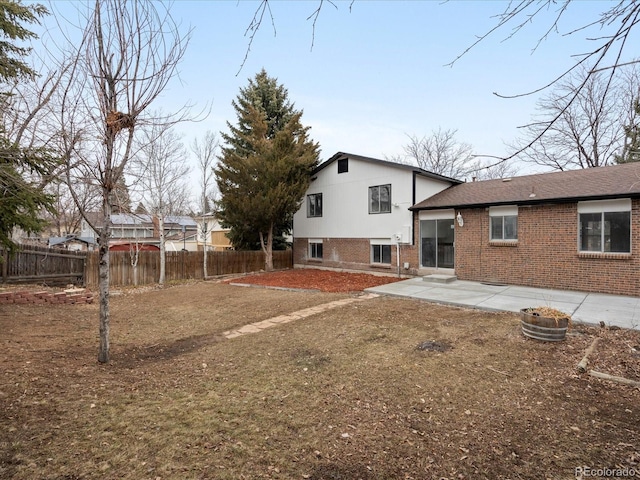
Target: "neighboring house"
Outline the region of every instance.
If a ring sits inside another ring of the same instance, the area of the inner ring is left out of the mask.
[[[154,227],[151,215],[143,214],[127,213],[129,214],[112,214],[111,219],[112,225],[111,234],[111,238],[118,240],[127,239],[144,239],[148,238],[152,239],[154,236]],[[99,233],[92,229],[87,221],[83,218],[81,222],[81,231],[80,235],[85,238],[93,238],[97,241]],[[94,213],[90,212],[87,215],[92,224],[99,230],[102,228],[102,213]]]
[[[110,244],[109,250],[112,251],[140,252],[143,251],[159,251],[160,249],[157,245],[140,242],[130,242],[122,241],[122,242]]]
[[[197,222],[189,216],[170,216],[164,217],[165,247],[166,251],[198,251],[197,234]],[[154,225],[154,235],[159,237],[159,229],[158,220],[155,216],[153,219]]]
[[[150,214],[124,213],[122,214],[112,214],[111,219],[112,224],[110,244],[110,249],[117,245],[121,250],[124,245],[128,246],[133,244],[159,246],[159,234],[158,219]],[[188,243],[187,250],[196,250],[196,234],[197,224],[190,216],[165,216],[164,221],[164,231],[167,250],[181,250]],[[97,243],[98,233],[91,228],[84,218],[81,223],[81,237],[94,239]],[[102,226],[100,213],[90,213],[89,218],[99,230]],[[183,240],[186,235],[187,241]]]
[[[301,209],[294,216],[293,243],[294,267],[308,266],[394,273],[400,270],[404,274],[417,274],[417,265],[408,264],[410,258],[416,257],[414,213],[408,209],[422,199],[429,197],[461,181],[428,172],[417,167],[345,153],[339,152],[315,169]]]
[[[196,218],[198,229],[197,247],[200,252],[206,247],[208,251],[223,251],[230,250],[233,248],[227,234],[231,230],[221,226],[214,213],[207,213]]]
[[[465,280],[640,296],[640,162],[621,165],[465,183],[453,186],[414,205],[411,210],[417,213],[415,226],[417,243],[420,247],[411,261],[423,268],[444,269]]]
[[[89,251],[94,250],[97,246],[95,239],[90,237],[86,238],[74,234],[70,234],[63,237],[49,237],[48,242],[48,247],[65,248],[71,251]]]

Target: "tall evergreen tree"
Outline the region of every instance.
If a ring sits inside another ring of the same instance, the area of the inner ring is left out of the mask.
[[[270,122],[267,110],[248,103],[239,116],[239,127],[233,129],[235,136],[223,136],[228,143],[222,150],[222,155],[216,169],[216,179],[221,196],[219,201],[217,214],[223,225],[231,228],[235,235],[257,234],[261,248],[265,253],[265,270],[273,269],[272,254],[275,233],[284,226],[291,225],[293,215],[299,208],[309,184],[311,171],[318,164],[319,146],[308,137],[309,127],[303,127],[300,121],[303,112],[287,113],[288,120],[283,124],[278,124],[279,120]],[[279,86],[273,93],[285,92],[282,105],[290,105],[286,101],[286,90]],[[256,78],[267,76],[263,71]],[[266,91],[262,90],[266,98],[271,98]],[[275,85],[274,79],[269,79],[271,84]],[[245,89],[243,95],[250,93]]]
[[[277,133],[282,130],[297,112],[288,98],[288,91],[283,85],[279,84],[276,78],[270,77],[263,68],[254,78],[248,80],[248,86],[240,89],[240,93],[232,103],[237,116],[237,125],[226,122],[230,133],[220,133],[224,144],[220,161],[232,154],[247,158],[253,151],[253,147],[249,140],[253,126],[251,122],[251,110],[255,109],[264,114],[267,127],[264,136],[268,139],[274,139]],[[245,250],[251,250],[262,249],[258,230],[252,224],[245,222],[226,222],[221,218],[223,227],[231,228],[228,234],[229,239],[236,249]],[[277,250],[285,249],[288,245],[284,237],[291,232],[293,215],[279,219],[274,225],[273,238],[273,248]]]
[[[0,130],[0,245],[12,250],[17,246],[12,240],[12,234],[15,227],[29,233],[38,231],[45,225],[39,215],[42,209],[53,211],[53,197],[43,191],[36,179],[41,176],[48,174],[56,163],[56,159],[46,150],[39,148],[24,148],[4,130]],[[48,13],[44,6],[37,4],[25,6],[18,1],[0,0],[0,95],[4,96],[16,82],[32,80],[35,73],[24,60],[31,48],[18,46],[17,42],[37,38],[35,34],[21,24],[38,23],[38,17]],[[0,115],[7,115],[7,110],[12,108],[11,101],[2,103]]]
[[[0,0],[0,81],[7,82],[32,78],[36,73],[23,59],[30,53],[31,48],[17,45],[15,41],[26,41],[37,38],[35,34],[23,26],[22,23],[32,24],[39,23],[39,17],[49,13],[43,5],[35,4],[25,6],[18,0]]]

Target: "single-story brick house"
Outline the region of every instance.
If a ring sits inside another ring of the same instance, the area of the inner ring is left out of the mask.
[[[549,173],[454,185],[410,207],[414,214],[417,248],[411,262],[421,268],[442,269],[455,274],[460,279],[467,280],[640,296],[640,162],[606,167]]]

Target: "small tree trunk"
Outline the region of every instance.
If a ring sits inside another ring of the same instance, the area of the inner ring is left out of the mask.
[[[265,271],[273,271],[273,224],[271,224],[267,233],[266,243],[264,240],[264,236],[262,232],[260,232],[260,240],[262,249],[265,254]]]
[[[165,243],[164,226],[164,217],[161,213],[158,217],[158,222],[160,245],[160,272],[158,284],[163,285],[165,281],[166,255]]]
[[[109,241],[111,229],[111,224],[110,205],[106,201],[103,210],[103,227],[99,236],[99,297],[100,301],[99,310],[99,335],[100,341],[98,359],[99,363],[108,363],[110,358],[110,346],[109,342],[110,326],[109,295],[110,272]]]
[[[129,251],[130,256],[131,264],[133,268],[133,277],[134,286],[138,286],[138,277],[137,273],[138,273],[137,269],[138,265],[139,257],[140,246],[138,242],[137,232],[135,228],[134,229],[135,244],[130,244]]]
[[[204,279],[207,279],[208,275],[207,264],[207,243],[206,238],[207,234],[205,231],[204,240],[203,261],[203,273]]]

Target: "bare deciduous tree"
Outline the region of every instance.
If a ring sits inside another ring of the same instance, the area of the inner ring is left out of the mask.
[[[503,162],[496,165],[488,165],[485,167],[479,163],[477,168],[472,173],[472,178],[479,180],[486,180],[510,178],[518,175],[518,168],[513,163]]]
[[[176,115],[159,118],[148,114],[148,108],[177,74],[177,67],[186,50],[189,34],[183,36],[165,6],[151,1],[100,0],[95,2],[85,17],[86,24],[80,41],[69,39],[67,48],[70,65],[61,98],[57,117],[62,130],[62,150],[66,164],[67,182],[73,186],[78,181],[90,180],[101,192],[101,227],[92,224],[75,193],[75,188],[71,190],[85,220],[98,232],[99,257],[100,341],[98,360],[103,363],[109,361],[109,240],[111,232],[112,193],[132,156],[138,126],[174,123],[184,118],[187,113],[184,109]]]
[[[0,129],[6,137],[15,147],[30,151],[50,152],[54,157],[60,131],[52,120],[52,101],[65,73],[64,67],[58,70],[51,69],[43,62],[32,67],[42,73],[28,82],[14,82],[0,98]],[[57,161],[51,161],[38,170],[23,168],[21,172],[22,177],[28,180],[40,190],[50,195],[54,200],[53,210],[41,210],[41,216],[49,225],[50,230],[60,235],[78,227],[80,219],[75,208],[68,204],[69,196],[65,195],[66,189],[61,183],[61,164]]]
[[[201,213],[206,213],[210,211],[213,194],[212,190],[215,185],[214,167],[216,162],[219,143],[216,135],[211,131],[207,131],[204,135],[202,139],[195,138],[192,142],[191,149],[195,156],[200,173],[200,185],[201,189],[200,202],[199,206]]]
[[[580,53],[573,56],[574,62],[546,83],[530,91],[511,95],[498,95],[507,98],[537,94],[546,89],[566,81],[580,69],[585,69],[587,73],[580,82],[574,85],[573,91],[560,99],[556,106],[556,114],[537,125],[532,125],[537,129],[537,134],[512,154],[503,158],[499,157],[501,162],[506,161],[529,149],[554,129],[555,124],[563,118],[564,112],[586,95],[592,81],[592,77],[603,73],[605,86],[614,83],[619,69],[624,66],[637,64],[640,60],[629,55],[629,47],[636,43],[631,41],[640,21],[640,2],[617,1],[609,4],[598,18],[587,19],[579,26],[562,32],[562,20],[572,16],[571,8],[581,9],[580,3],[572,0],[520,0],[506,3],[503,11],[496,16],[496,24],[488,31],[481,35],[449,64],[452,65],[476,46],[497,32],[510,28],[507,39],[514,37],[528,24],[544,22],[543,32],[535,45],[534,50],[544,41],[549,40],[553,34],[576,36],[595,27],[601,30],[596,34],[586,38],[593,46]],[[604,104],[608,101],[604,97],[615,96],[610,89],[606,88],[602,91]],[[551,11],[550,21],[543,19]],[[635,50],[631,46],[631,55],[635,55]]]
[[[539,115],[535,122],[523,128],[525,133],[519,144],[514,145],[513,149],[523,160],[558,170],[599,167],[613,164],[624,144],[624,124],[633,114],[633,99],[638,90],[638,77],[636,68],[627,68],[624,75],[619,75],[613,79],[600,73],[590,73],[587,69],[581,68],[577,72],[561,81],[551,93],[538,102]],[[575,95],[576,90],[578,94],[570,104],[566,105],[566,99]]]
[[[166,248],[165,239],[165,218],[169,215],[182,211],[188,198],[188,189],[185,184],[184,180],[189,171],[186,161],[186,150],[178,134],[168,124],[156,124],[143,127],[139,139],[141,143],[139,151],[132,160],[130,173],[135,177],[142,188],[143,202],[146,206],[147,210],[157,218],[160,243],[160,261],[159,284],[164,284],[166,264],[165,259]]]
[[[52,180],[47,186],[46,190],[55,196],[55,214],[44,217],[49,221],[49,230],[60,236],[68,234],[81,232],[81,222],[82,218],[79,210],[75,202],[63,177]],[[75,182],[74,188],[77,198],[85,211],[95,211],[99,206],[99,197],[94,186],[88,183]]]
[[[472,162],[473,150],[472,145],[462,142],[458,142],[455,137],[458,131],[454,129],[445,129],[439,128],[429,135],[421,138],[415,135],[409,136],[409,143],[403,147],[407,159],[416,164],[423,169],[441,175],[453,178],[464,178],[473,168]]]
[[[199,234],[203,241],[203,272],[205,280],[208,277],[207,258],[208,249],[207,242],[210,231],[209,222],[208,218],[211,211],[211,203],[214,199],[212,189],[215,183],[215,177],[213,169],[215,165],[219,143],[215,134],[211,131],[207,131],[202,140],[194,139],[191,146],[192,151],[196,157],[201,176],[200,177],[201,197],[200,212],[202,216],[202,221]]]

